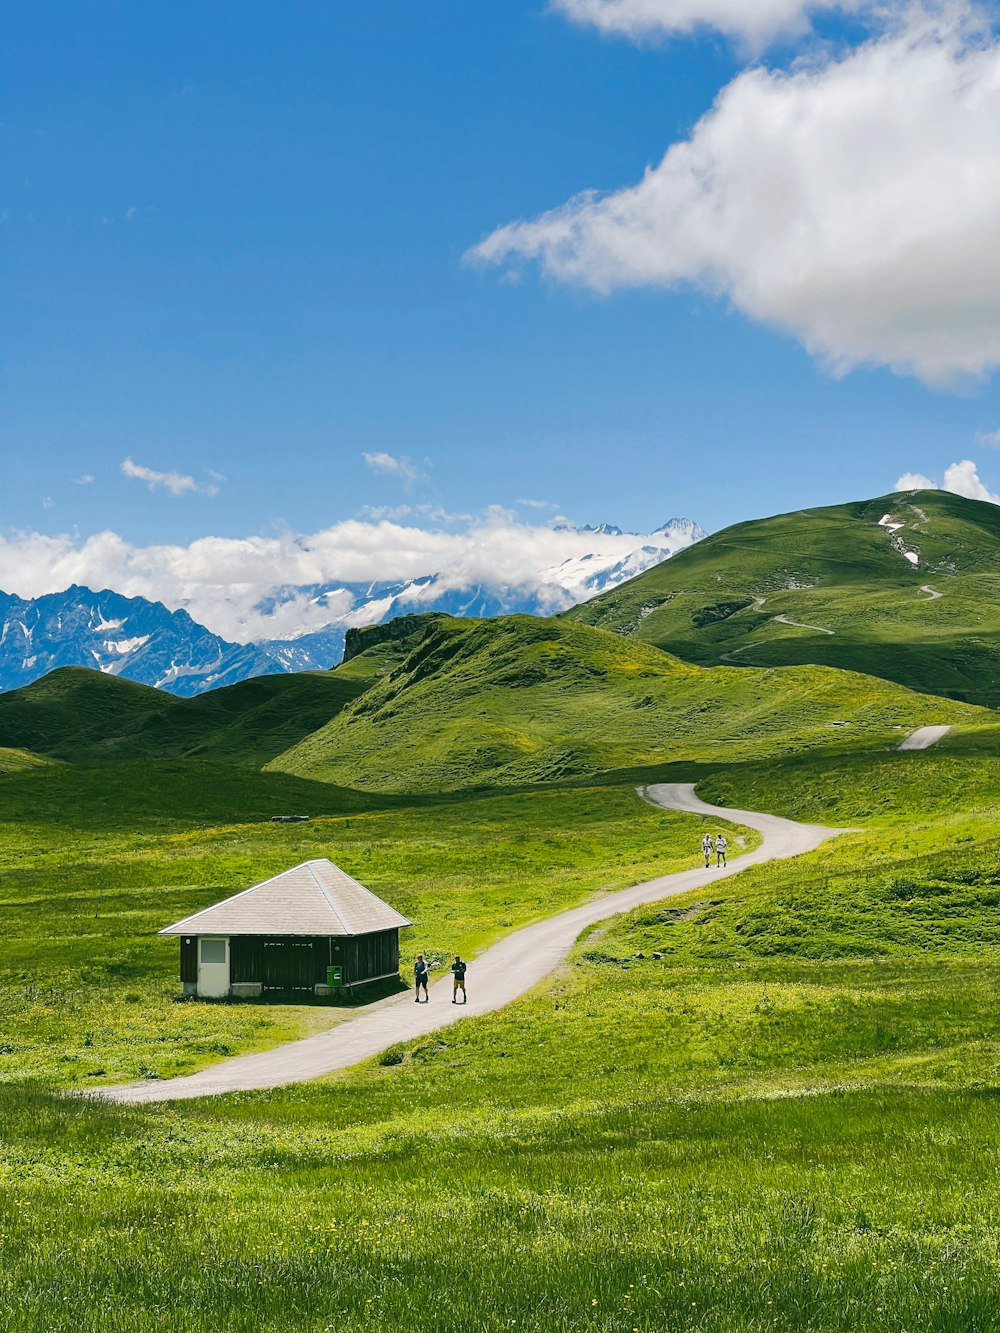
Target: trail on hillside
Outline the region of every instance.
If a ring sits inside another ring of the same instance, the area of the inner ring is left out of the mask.
[[[908,752],[925,750],[938,743],[952,728],[948,725],[933,725],[919,728],[907,737],[898,747],[899,751]]]
[[[792,620],[788,615],[781,614],[774,617],[775,621],[782,624],[803,629],[810,630],[832,636],[834,636],[836,632],[828,628],[820,627],[806,624]]]
[[[461,1019],[499,1010],[532,989],[564,961],[582,931],[610,917],[732,877],[749,867],[814,851],[830,837],[845,831],[791,821],[777,816],[709,805],[696,796],[694,784],[657,784],[637,789],[639,796],[662,809],[685,812],[749,826],[763,835],[760,846],[734,859],[728,867],[677,872],[597,898],[581,906],[514,932],[469,963],[468,984],[471,997],[468,1006],[451,1004],[451,978],[445,977],[431,985],[429,1002],[415,1007],[412,993],[382,1001],[331,1030],[260,1053],[228,1059],[192,1075],[89,1090],[88,1095],[120,1103],[137,1104],[177,1100],[268,1088],[308,1081],[354,1065],[400,1043],[446,1028]]]
[[[928,594],[926,600],[932,601],[942,598],[944,594],[936,590],[929,585],[922,585],[918,591]]]

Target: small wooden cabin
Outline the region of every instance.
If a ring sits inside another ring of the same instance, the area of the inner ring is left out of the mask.
[[[305,862],[159,931],[162,936],[180,936],[180,977],[185,994],[207,997],[257,997],[265,990],[310,992],[321,996],[399,973],[399,929],[413,924],[326,858]]]

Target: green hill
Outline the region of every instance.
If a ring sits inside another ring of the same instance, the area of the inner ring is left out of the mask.
[[[38,755],[22,749],[0,748],[0,775],[20,774],[33,771],[40,768],[49,766],[50,761]]]
[[[271,762],[272,769],[360,788],[386,791],[451,790],[490,784],[519,784],[589,776],[608,771],[684,760],[722,762],[810,749],[878,748],[897,744],[902,732],[927,724],[968,722],[983,715],[966,706],[917,694],[880,680],[818,667],[776,670],[697,667],[636,641],[567,621],[518,616],[483,622],[435,619],[409,656],[330,722]]]
[[[919,491],[833,507],[796,512],[730,527],[619,587],[567,613],[567,618],[638,638],[700,665],[766,666],[820,664],[865,672],[921,690],[990,706],[1000,706],[1000,507],[936,491]]]
[[[229,761],[244,766],[258,767],[325,723],[369,686],[370,673],[360,661],[351,673],[306,673],[260,677],[189,699],[181,699],[143,685],[82,668],[62,668],[23,688],[0,696],[0,747],[29,750],[44,756],[82,764],[185,757]]]

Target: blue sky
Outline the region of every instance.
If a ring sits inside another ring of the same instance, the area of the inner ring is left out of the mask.
[[[898,316],[928,330],[916,352],[881,313],[913,271],[883,271],[878,220],[871,224],[876,255],[862,275],[845,270],[841,302],[796,277],[810,264],[791,251],[788,275],[760,246],[761,216],[712,242],[711,255],[674,254],[666,266],[633,263],[636,234],[616,220],[627,255],[608,262],[601,217],[577,215],[570,263],[550,220],[502,238],[475,264],[467,252],[501,226],[560,208],[582,190],[626,191],[692,130],[727,86],[807,55],[839,69],[863,43],[899,40],[832,15],[752,50],[738,20],[715,22],[713,6],[739,13],[741,0],[705,0],[706,25],[685,33],[571,20],[610,11],[611,0],[561,0],[562,14],[538,0],[370,0],[347,3],[31,3],[7,10],[4,128],[4,452],[0,531],[85,538],[107,528],[131,546],[319,530],[376,508],[424,508],[407,521],[433,527],[432,509],[474,515],[493,505],[646,531],[676,513],[713,528],[752,516],[883,493],[905,472],[940,479],[950,464],[974,458],[984,485],[1000,489],[1000,450],[984,439],[1000,427],[993,352],[979,365],[939,291]],[[969,250],[946,217],[913,242],[927,271],[941,271],[935,246]],[[717,116],[724,170],[753,169],[755,139],[741,148]],[[552,502],[551,511],[518,509],[524,498]],[[389,471],[364,458],[411,459]],[[996,142],[993,107],[979,113]],[[893,163],[914,147],[885,145]],[[656,220],[674,247],[676,224]],[[661,0],[668,20],[680,0]]]

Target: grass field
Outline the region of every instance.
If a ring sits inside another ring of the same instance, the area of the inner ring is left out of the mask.
[[[563,972],[506,1012],[471,1021],[312,1086],[137,1111],[55,1099],[44,1083],[19,1081],[0,1088],[0,1294],[19,1329],[201,1330],[209,1322],[236,1331],[409,1327],[608,1331],[859,1330],[972,1333],[994,1329],[998,1298],[997,984],[1000,979],[1000,825],[989,789],[968,814],[955,805],[970,772],[996,784],[996,752],[983,738],[947,753],[802,760],[709,778],[709,794],[760,795],[848,824],[881,792],[883,806],[866,814],[867,831],[840,839],[800,862],[759,867],[707,893],[638,911],[584,937]],[[435,808],[434,837],[471,849],[476,826],[443,826]],[[579,801],[587,793],[553,791],[515,801]],[[546,821],[508,811],[506,831]],[[621,815],[599,794],[606,816],[623,829]],[[946,792],[925,815],[924,792]]]
[[[157,929],[299,861],[326,855],[399,907],[416,925],[402,940],[404,969],[418,949],[439,960],[459,949],[469,956],[506,932],[608,890],[695,864],[702,825],[697,818],[654,811],[628,787],[545,791],[466,800],[385,801],[287,777],[176,763],[83,769],[55,765],[41,776],[0,779],[4,815],[0,829],[0,1080],[29,1076],[63,1084],[106,1082],[186,1072],[227,1054],[263,1047],[336,1021],[329,1007],[294,1004],[209,1004],[179,1000],[177,941],[156,938]],[[287,806],[314,814],[307,824],[272,825],[266,813]],[[751,830],[733,830],[753,845]]]

